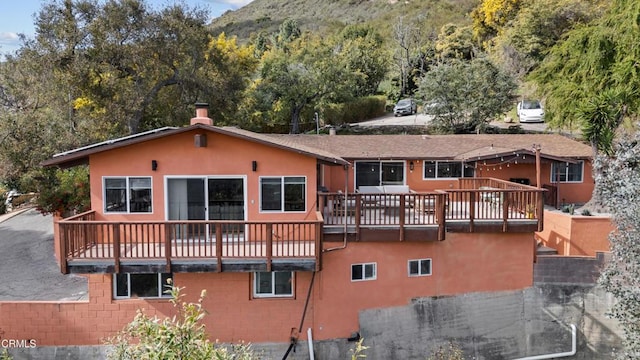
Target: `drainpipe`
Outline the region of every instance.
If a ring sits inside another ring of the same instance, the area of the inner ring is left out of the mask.
[[[557,358],[574,356],[577,351],[577,338],[576,334],[577,332],[575,324],[570,324],[572,335],[572,344],[571,351],[567,352],[556,353],[541,355],[532,356],[514,359],[515,360],[535,360],[550,359]]]
[[[344,226],[343,231],[344,235],[343,240],[343,245],[336,247],[323,250],[323,252],[327,252],[337,250],[345,249],[347,246],[347,236],[348,236],[347,232],[348,228],[347,224],[348,218],[348,208],[347,210],[348,202],[348,181],[349,179],[348,174],[349,164],[344,165],[345,175],[344,201]]]

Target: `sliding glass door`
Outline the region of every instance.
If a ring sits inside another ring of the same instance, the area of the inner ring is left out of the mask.
[[[187,178],[167,178],[167,214],[168,220],[245,220],[244,187],[244,178],[211,177],[191,177]],[[192,238],[209,238],[215,235],[215,228],[209,228],[203,224],[187,224],[180,227],[178,236]],[[225,225],[222,230],[231,237],[236,238],[241,237],[244,231],[244,226],[240,224]]]

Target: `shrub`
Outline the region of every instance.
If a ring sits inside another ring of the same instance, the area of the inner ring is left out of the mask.
[[[592,215],[589,209],[583,209],[581,213],[581,215],[586,216],[590,216]]]
[[[338,104],[330,104],[323,108],[322,112],[325,125],[338,125],[348,123],[354,123],[363,121],[384,115],[385,111],[386,98],[383,96],[367,96],[350,102]]]
[[[45,173],[40,182],[39,191],[39,195],[37,201],[37,208],[42,214],[53,213],[77,213],[86,211],[90,209],[90,200],[89,173],[88,168],[80,166],[66,170],[51,170]]]
[[[182,300],[181,288],[172,286],[169,279],[168,292],[172,295],[171,302],[176,310],[177,315],[160,320],[156,317],[151,318],[139,310],[133,321],[115,336],[107,340],[107,344],[113,345],[114,349],[109,355],[109,359],[117,360],[149,359],[176,360],[180,359],[201,360],[247,360],[258,359],[248,345],[241,344],[228,347],[218,347],[209,340],[204,325],[200,323],[206,314],[202,306],[202,302],[207,293],[203,290],[197,303],[187,303]]]

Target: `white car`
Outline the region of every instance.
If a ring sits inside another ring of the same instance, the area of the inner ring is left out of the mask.
[[[544,110],[542,104],[537,100],[524,100],[519,102],[517,106],[517,113],[520,123],[531,122],[544,122]]]

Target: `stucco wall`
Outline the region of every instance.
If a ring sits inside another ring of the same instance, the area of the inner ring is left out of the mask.
[[[542,242],[543,245],[556,249],[559,255],[596,256],[597,252],[609,251],[609,244],[608,235],[614,228],[610,217],[606,216],[593,216],[571,215],[558,211],[545,211],[544,216],[544,231],[535,233],[536,239]]]
[[[323,259],[323,271],[317,273],[304,325],[312,328],[316,339],[348,338],[358,327],[358,314],[361,310],[402,305],[417,297],[450,295],[478,291],[496,291],[522,289],[532,285],[533,241],[530,234],[467,234],[451,233],[445,241],[417,243],[399,242],[387,243],[383,242],[349,243],[346,248],[325,253]],[[149,315],[168,316],[174,312],[167,300],[112,300],[112,275],[89,275],[89,302],[50,302],[0,303],[0,327],[7,338],[36,339],[39,345],[72,345],[101,344],[101,339],[114,333],[132,320],[138,308],[145,308]],[[299,326],[312,274],[308,272],[295,273],[294,284],[295,296],[291,298],[252,298],[251,273],[176,273],[174,280],[177,286],[183,287],[188,301],[195,301],[201,290],[205,289],[209,292],[203,303],[209,315],[205,321],[212,337],[224,342],[248,341],[253,342],[287,342],[292,329]],[[359,263],[377,263],[376,280],[351,282],[351,265]],[[432,276],[408,277],[408,260],[432,258]],[[341,245],[332,243],[325,246]]]

